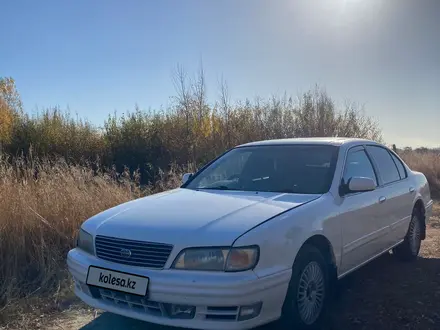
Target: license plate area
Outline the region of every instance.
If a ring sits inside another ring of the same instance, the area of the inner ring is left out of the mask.
[[[89,285],[94,287],[108,289],[131,294],[143,297],[147,295],[149,283],[149,278],[144,276],[137,275],[100,267],[89,266],[86,282]]]

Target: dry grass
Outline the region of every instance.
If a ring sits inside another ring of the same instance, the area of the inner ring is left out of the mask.
[[[77,229],[85,219],[105,209],[133,198],[135,191],[132,183],[123,180],[117,181],[110,176],[102,173],[95,175],[90,168],[82,166],[69,166],[61,161],[55,162],[32,160],[17,159],[13,164],[3,158],[0,162],[0,195],[2,199],[0,206],[0,293],[0,308],[13,304],[15,300],[31,296],[35,293],[44,294],[62,289],[60,284],[66,278],[65,265],[66,252],[74,245]],[[0,313],[0,321],[6,315]]]
[[[430,184],[432,195],[435,197],[440,198],[440,153],[430,152],[404,152],[400,154],[405,161],[410,167],[412,169],[424,173],[428,180]]]
[[[91,166],[69,165],[62,160],[55,161],[19,158],[13,161],[0,157],[0,194],[2,201],[0,207],[0,324],[12,316],[11,312],[23,307],[23,302],[49,296],[55,298],[47,304],[51,308],[56,305],[57,299],[70,285],[66,270],[66,253],[74,246],[77,232],[80,225],[87,218],[113,206],[147,194],[176,187],[180,181],[177,167],[173,166],[169,172],[160,174],[154,187],[145,187],[141,190],[137,183],[137,174],[106,172],[94,172]]]

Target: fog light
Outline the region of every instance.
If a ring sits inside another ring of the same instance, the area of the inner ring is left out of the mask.
[[[259,302],[252,305],[245,306],[241,306],[238,318],[238,321],[242,321],[251,319],[258,316],[260,313],[262,306],[262,302]]]
[[[194,318],[195,314],[196,307],[194,306],[187,305],[169,304],[164,304],[167,313],[170,318],[183,319],[190,319]]]

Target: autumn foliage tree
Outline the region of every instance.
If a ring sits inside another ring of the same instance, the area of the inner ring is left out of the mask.
[[[15,86],[15,81],[11,78],[0,78],[0,151],[2,150],[2,146],[10,142],[14,125],[14,121],[22,111],[22,105],[20,96]]]

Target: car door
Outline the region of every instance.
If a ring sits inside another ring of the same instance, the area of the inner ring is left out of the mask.
[[[384,226],[388,226],[388,234],[382,238],[383,249],[389,248],[402,240],[406,234],[411,217],[412,209],[412,205],[414,197],[414,191],[410,186],[405,169],[399,159],[390,151],[382,146],[372,145],[368,145],[366,148],[369,155],[370,155],[379,177],[380,186],[378,190],[381,194],[382,202],[380,206],[381,220]]]
[[[381,247],[379,241],[385,230],[379,216],[379,200],[380,196],[376,190],[372,191],[346,194],[342,197],[340,218],[342,229],[342,241],[343,249],[342,254],[341,275],[357,267],[380,252]],[[342,177],[342,184],[346,184],[353,177],[367,177],[373,179],[378,185],[378,179],[370,159],[363,146],[359,146],[353,148],[348,151]]]

